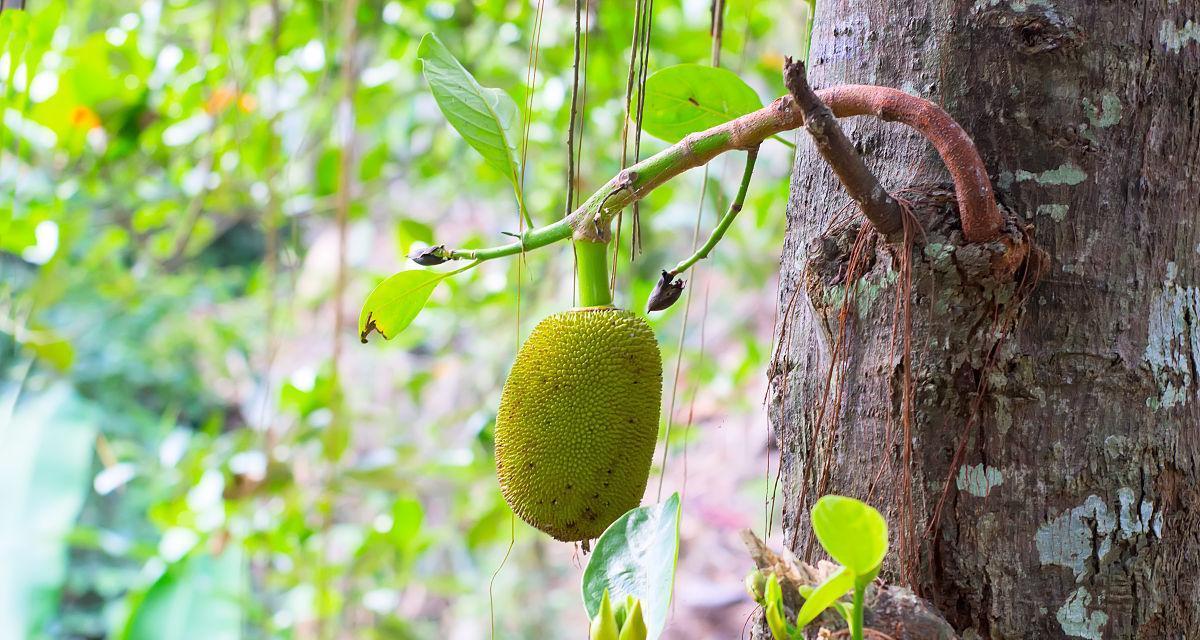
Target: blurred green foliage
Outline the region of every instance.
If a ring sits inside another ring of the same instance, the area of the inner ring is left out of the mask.
[[[577,587],[555,588],[569,573],[544,559],[544,541],[512,519],[495,486],[490,435],[495,400],[519,339],[542,315],[571,304],[569,247],[485,265],[445,284],[410,329],[394,341],[359,346],[352,319],[367,290],[402,265],[404,253],[429,243],[488,246],[519,225],[507,177],[489,167],[446,125],[421,75],[415,51],[422,34],[433,30],[484,85],[505,88],[530,120],[524,198],[536,224],[563,214],[573,26],[572,6],[546,2],[531,101],[526,79],[537,4],[496,0],[362,1],[356,5],[356,48],[348,49],[345,4],[312,0],[29,1],[29,10],[0,13],[0,462],[0,625],[3,638],[386,638],[487,637],[490,581],[516,530],[517,544],[494,592],[498,637],[560,637],[559,620],[581,615]],[[702,388],[728,411],[749,410],[761,400],[741,392],[766,364],[761,322],[736,308],[746,295],[764,296],[776,268],[790,150],[771,144],[742,219],[712,260],[713,326],[706,360],[698,358],[701,290],[693,307],[681,399]],[[585,194],[618,172],[624,88],[633,17],[628,3],[593,0],[589,8],[581,189]],[[627,241],[618,278],[618,303],[640,309],[660,269],[688,252],[700,189],[698,171],[655,193],[643,206],[645,251],[631,266]],[[768,100],[779,92],[777,52],[801,32],[770,1],[729,1],[723,45],[726,61]],[[707,2],[660,0],[656,1],[650,70],[709,58]],[[705,229],[734,185],[720,162],[710,176]],[[671,371],[682,312],[654,319]],[[344,252],[339,250],[338,189],[348,183]],[[344,77],[347,55],[358,82]],[[642,155],[662,147],[647,138]]]

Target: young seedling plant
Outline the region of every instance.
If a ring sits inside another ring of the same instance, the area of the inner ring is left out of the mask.
[[[763,580],[761,573],[756,572],[747,580],[750,593],[763,608],[766,621],[775,640],[803,639],[802,630],[828,608],[834,608],[846,621],[853,640],[862,640],[866,589],[878,575],[888,548],[888,531],[886,521],[876,509],[856,499],[830,494],[820,499],[811,511],[812,528],[822,547],[840,566],[820,584],[801,586],[798,593],[805,599],[793,622],[787,619],[781,587],[777,576],[772,573]],[[848,603],[842,599],[852,591],[852,600]]]

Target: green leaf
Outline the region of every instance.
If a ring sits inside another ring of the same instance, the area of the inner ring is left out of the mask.
[[[509,95],[500,89],[482,87],[433,33],[428,33],[421,40],[416,54],[423,64],[423,71],[440,110],[457,132],[477,151],[482,155],[486,163],[504,175],[511,183],[526,222],[531,223],[523,201],[520,182],[520,166],[517,143],[521,130],[517,105]]]
[[[765,616],[774,640],[789,640],[791,636],[791,631],[785,617],[781,588],[777,577],[773,572],[766,581],[763,602]]]
[[[424,510],[420,501],[411,497],[402,497],[397,499],[393,506],[392,513],[393,521],[391,534],[397,542],[414,547],[424,519]]]
[[[791,630],[783,612],[782,606],[777,603],[772,602],[767,604],[764,612],[765,618],[768,624],[773,640],[790,640],[792,635]]]
[[[863,502],[849,497],[832,495],[822,497],[812,509],[811,518],[813,529],[819,541],[832,558],[847,568],[856,576],[867,576],[876,573],[888,550],[888,536],[886,520],[877,510]]]
[[[598,612],[605,590],[610,590],[613,599],[619,600],[631,595],[641,600],[649,638],[656,639],[665,627],[671,598],[679,544],[680,499],[676,492],[664,503],[635,508],[618,518],[600,537],[584,571],[582,587],[584,604],[590,618],[594,618]]]
[[[74,359],[74,349],[70,341],[53,331],[40,329],[27,331],[22,335],[17,336],[19,342],[41,359],[49,363],[57,369],[64,372],[70,369]]]
[[[317,161],[315,190],[317,195],[324,196],[331,195],[337,191],[341,169],[342,148],[330,147],[323,150]]]
[[[390,339],[409,326],[427,302],[434,288],[450,274],[421,270],[408,270],[399,272],[382,281],[368,296],[360,313],[358,328],[360,339],[365,343],[369,334],[373,331],[377,332],[386,339]]]
[[[682,64],[661,69],[650,76],[645,83],[646,96],[642,123],[644,131],[667,142],[677,143],[688,134],[705,130],[759,109],[762,103],[755,91],[737,75],[726,69],[695,64]]]
[[[199,551],[170,566],[149,589],[132,611],[124,631],[123,640],[207,640],[217,638],[235,640],[240,637],[242,622],[242,600],[245,596],[246,584],[241,549],[236,545],[230,545],[217,557],[205,551]]]
[[[852,624],[852,613],[851,606],[843,601],[839,600],[832,603],[831,607],[843,617],[846,621],[848,626]],[[815,590],[814,587],[805,585],[798,588],[799,595],[806,599],[810,598]]]
[[[396,229],[396,235],[397,245],[400,253],[406,255],[411,252],[414,243],[420,242],[426,245],[433,245],[434,234],[432,227],[419,221],[408,219],[403,219],[398,222]]]
[[[42,626],[57,613],[62,582],[67,572],[66,538],[71,531],[91,487],[94,442],[101,418],[100,413],[65,384],[59,384],[34,395],[17,405],[13,415],[6,415],[9,398],[0,399],[0,460],[0,486],[4,497],[0,517],[0,638],[31,638],[44,636]]]
[[[360,179],[364,182],[370,182],[379,178],[382,174],[382,170],[390,155],[390,149],[386,143],[378,144],[363,156],[360,166]]]
[[[854,586],[854,575],[847,567],[842,567],[839,571],[828,578],[809,595],[797,615],[796,626],[802,628],[816,618],[823,611],[848,592]]]
[[[781,605],[782,601],[782,590],[776,574],[772,573],[766,581],[764,600],[767,604],[775,603]]]

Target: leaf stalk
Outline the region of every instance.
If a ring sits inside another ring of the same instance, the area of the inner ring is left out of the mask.
[[[673,277],[682,273],[691,267],[697,262],[707,257],[724,235],[742,209],[753,172],[758,153],[758,147],[747,150],[745,165],[738,192],[727,210],[703,246],[688,258],[680,262],[668,273]]]

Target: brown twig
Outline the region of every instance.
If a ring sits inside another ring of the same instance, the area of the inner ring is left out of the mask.
[[[578,112],[580,81],[580,69],[582,30],[582,17],[584,0],[575,0],[575,23],[573,61],[572,67],[573,77],[569,118],[567,144],[567,193],[564,215],[568,215],[575,209],[575,188],[577,179],[575,146]]]
[[[889,238],[902,230],[903,224],[899,203],[891,197],[868,168],[838,124],[833,112],[812,89],[808,82],[804,63],[787,57],[784,66],[785,85],[802,113],[805,128],[813,138],[820,154],[831,167],[849,194],[877,230]]]

